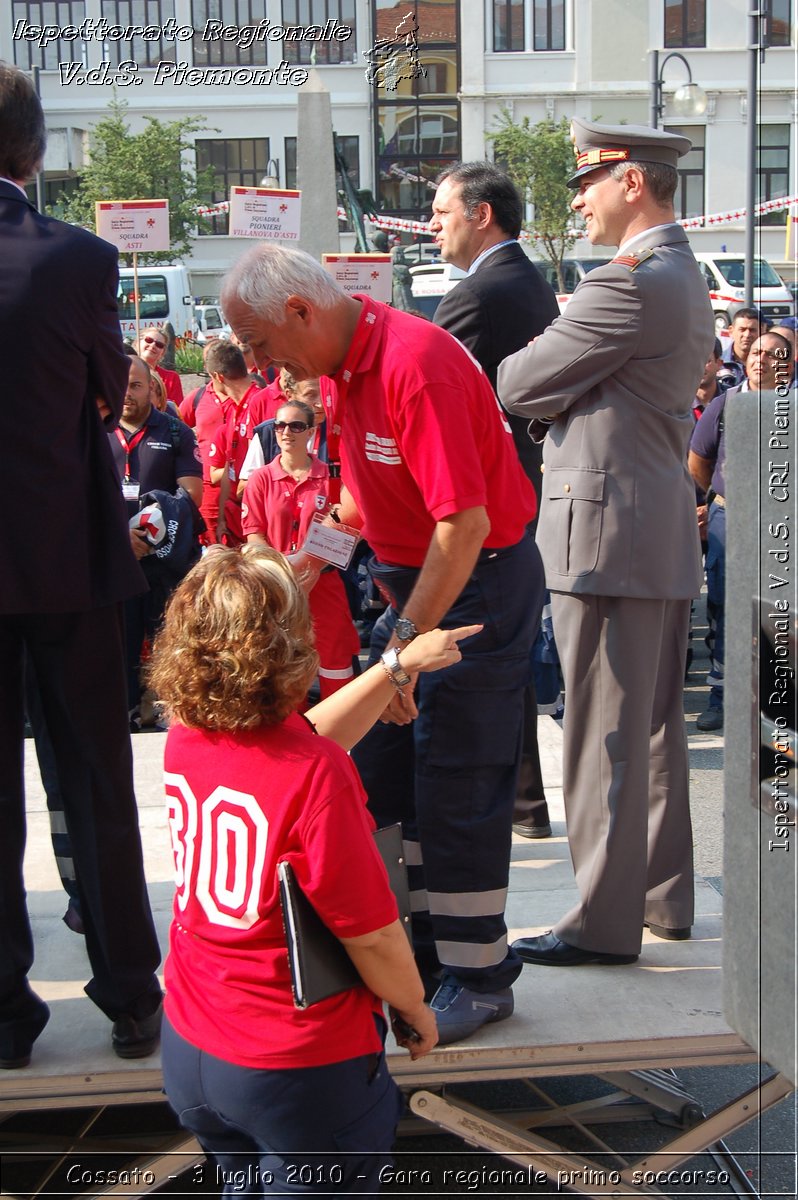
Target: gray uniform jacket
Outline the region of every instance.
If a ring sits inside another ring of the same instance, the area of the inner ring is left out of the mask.
[[[670,224],[635,242],[635,255],[642,260],[634,269],[617,262],[592,270],[578,286],[565,312],[532,344],[504,360],[498,371],[498,393],[508,411],[531,418],[555,418],[545,439],[542,505],[537,535],[551,591],[661,599],[691,598],[699,593],[702,577],[693,485],[686,468],[687,449],[693,426],[691,403],[714,341],[713,319],[706,286],[682,228]]]

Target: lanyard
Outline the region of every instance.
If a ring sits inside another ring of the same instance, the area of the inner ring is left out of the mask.
[[[256,386],[252,384],[239,405],[232,403],[226,418],[229,422],[231,415],[233,419],[233,424],[231,432],[229,456],[231,463],[235,463],[235,455],[239,445],[239,437],[246,437],[246,431],[248,427],[248,411]]]
[[[138,430],[128,439],[122,430],[118,427],[114,431],[119,442],[125,453],[125,460],[124,483],[130,482],[130,457],[133,451],[139,444],[147,434],[147,425],[146,424]]]
[[[363,311],[348,350],[343,369],[338,372],[334,380],[336,397],[335,404],[330,393],[323,397],[327,415],[327,438],[329,481],[329,497],[331,505],[339,504],[341,496],[341,473],[340,450],[349,387],[355,369],[374,330],[376,319],[376,306],[367,296],[358,294],[355,298],[361,301]]]

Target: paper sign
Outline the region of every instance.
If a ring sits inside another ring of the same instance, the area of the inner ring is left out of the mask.
[[[262,238],[268,240],[298,241],[300,231],[301,191],[236,186],[231,188],[229,211],[229,236]]]
[[[361,253],[359,254],[322,254],[322,264],[347,293],[363,293],[380,302],[390,303],[392,296],[392,259],[390,254],[378,253]]]
[[[157,200],[98,201],[95,206],[95,218],[97,235],[113,244],[120,250],[128,253],[166,251],[170,250],[169,223],[169,200]]]
[[[349,565],[360,535],[358,531],[340,523],[333,526],[324,524],[324,517],[320,514],[314,514],[302,547],[303,551],[338,567],[344,569]]]

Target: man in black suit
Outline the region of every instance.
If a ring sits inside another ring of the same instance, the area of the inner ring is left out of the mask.
[[[0,328],[3,348],[5,416],[0,451],[4,525],[0,548],[0,1031],[0,1068],[26,1067],[33,1043],[48,1021],[49,1009],[27,983],[34,950],[23,882],[25,819],[23,768],[23,654],[35,675],[54,752],[78,880],[92,977],[85,990],[113,1023],[112,1046],[121,1057],[139,1057],[154,1051],[159,1035],[161,993],[155,971],[161,959],[145,887],[127,720],[121,601],[145,586],[130,548],[124,506],[105,431],[118,421],[128,373],[116,311],[117,251],[87,232],[38,214],[22,189],[41,167],[46,141],[44,118],[38,98],[26,74],[0,63]]]
[[[469,273],[439,303],[434,322],[449,331],[470,350],[483,368],[495,390],[499,363],[541,333],[560,314],[554,292],[518,244],[523,212],[522,199],[509,176],[490,162],[457,163],[438,176],[430,227],[435,233],[442,258]],[[513,830],[527,838],[548,837],[551,831],[541,772],[537,740],[537,701],[532,684],[525,693],[523,750],[516,796]],[[506,414],[523,469],[533,485],[540,504],[542,450],[527,434],[528,421]]]

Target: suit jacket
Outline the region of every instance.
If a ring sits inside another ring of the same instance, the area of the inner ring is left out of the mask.
[[[714,338],[713,320],[706,287],[683,230],[670,224],[637,243],[635,253],[643,259],[635,269],[618,262],[592,270],[578,286],[563,316],[535,343],[504,361],[499,371],[499,397],[510,411],[531,418],[555,418],[545,439],[542,507],[537,534],[550,589],[565,592],[670,599],[693,597],[700,591],[701,571],[694,488],[686,468],[686,452],[693,426],[692,401]]]
[[[525,346],[533,338],[539,335],[560,314],[555,293],[519,245],[515,243],[496,250],[470,275],[462,279],[443,299],[436,310],[435,323],[446,329],[465,345],[482,366],[496,391],[498,366],[504,358]],[[541,450],[527,434],[528,420],[510,414],[509,421],[520,460],[540,499],[540,476]]]
[[[123,351],[116,304],[117,250],[88,232],[41,215],[12,184],[0,182],[0,340],[6,417],[0,447],[0,482],[4,528],[0,544],[0,613],[75,612],[102,606],[142,591],[146,585],[131,550],[120,486],[95,400],[101,395],[112,409],[111,429],[120,415],[130,365]]]

